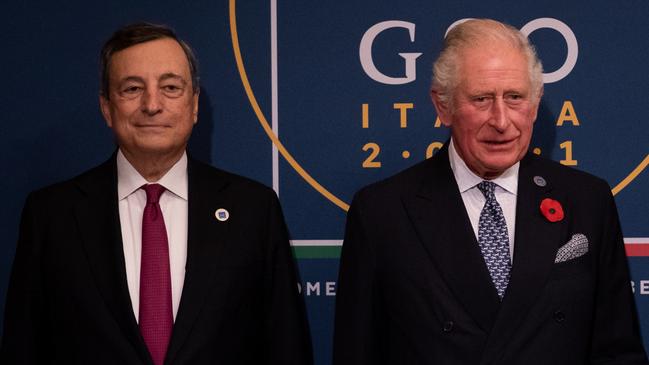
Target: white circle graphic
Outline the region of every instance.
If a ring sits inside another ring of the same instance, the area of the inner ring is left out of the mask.
[[[521,28],[522,33],[529,37],[532,32],[539,29],[546,28],[555,30],[563,36],[567,46],[567,55],[563,65],[555,71],[543,74],[543,79],[544,83],[554,83],[566,77],[572,70],[577,62],[578,54],[578,44],[575,36],[570,27],[558,19],[552,18],[539,18],[531,21]]]

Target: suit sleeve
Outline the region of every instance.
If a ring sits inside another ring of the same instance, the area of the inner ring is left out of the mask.
[[[607,185],[606,213],[598,261],[596,303],[593,325],[593,333],[591,353],[591,364],[648,364],[639,331],[637,314],[630,283],[630,277],[616,205]]]
[[[36,216],[38,210],[34,206],[33,194],[28,198],[22,213],[17,247],[10,279],[5,310],[2,344],[0,351],[0,364],[34,364],[45,363],[44,359],[39,358],[46,352],[43,335],[46,324],[45,320],[43,303],[44,297],[42,281],[42,269],[40,239],[37,229],[39,225]]]
[[[265,358],[268,364],[277,365],[308,365],[313,363],[310,337],[306,319],[306,312],[304,302],[298,291],[298,282],[294,260],[290,248],[287,229],[279,202],[275,194],[271,193],[268,215],[269,233],[264,277],[265,301],[264,306],[265,310],[264,323],[265,336],[264,345]]]
[[[371,244],[368,240],[363,222],[360,200],[357,193],[348,213],[344,240],[340,264],[336,302],[334,330],[334,342],[333,365],[375,365],[381,363],[377,344],[380,333],[376,319],[377,305],[375,287],[375,259]]]

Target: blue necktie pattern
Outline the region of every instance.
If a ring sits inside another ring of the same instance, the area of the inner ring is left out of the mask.
[[[486,202],[480,214],[478,229],[478,240],[481,251],[494,285],[500,298],[502,299],[508,284],[510,275],[511,265],[509,250],[509,240],[506,222],[501,207],[497,201],[494,192],[496,184],[489,181],[483,181],[476,186],[486,198]]]

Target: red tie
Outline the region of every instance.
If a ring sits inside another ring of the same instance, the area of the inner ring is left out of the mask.
[[[143,186],[147,196],[147,203],[143,213],[142,230],[142,249],[140,282],[139,328],[155,365],[162,365],[164,360],[171,335],[173,323],[171,285],[168,240],[163,216],[158,200],[166,188],[158,184],[149,184]]]

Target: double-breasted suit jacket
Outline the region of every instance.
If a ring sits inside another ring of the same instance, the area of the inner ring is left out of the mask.
[[[37,191],[29,196],[23,212],[18,245],[8,293],[3,341],[0,358],[4,364],[150,364],[151,360],[136,323],[127,286],[118,210],[116,165],[114,156],[108,162],[74,179]],[[303,306],[298,296],[296,275],[282,213],[276,196],[272,190],[249,180],[188,159],[188,240],[185,282],[165,364],[306,364],[312,362]],[[228,209],[229,219],[221,222],[215,218],[215,211],[220,208]]]
[[[448,148],[444,147],[432,158],[381,182],[366,187],[356,194],[349,212],[342,254],[337,295],[334,348],[334,365],[421,364],[545,364],[646,364],[646,356],[641,343],[621,232],[615,205],[608,185],[598,178],[530,154],[520,162],[513,261],[509,285],[501,302],[491,280],[449,163]],[[556,252],[576,234],[583,234],[589,241],[586,255],[555,264]],[[565,217],[553,223],[541,213],[540,204],[546,197],[561,203]]]

